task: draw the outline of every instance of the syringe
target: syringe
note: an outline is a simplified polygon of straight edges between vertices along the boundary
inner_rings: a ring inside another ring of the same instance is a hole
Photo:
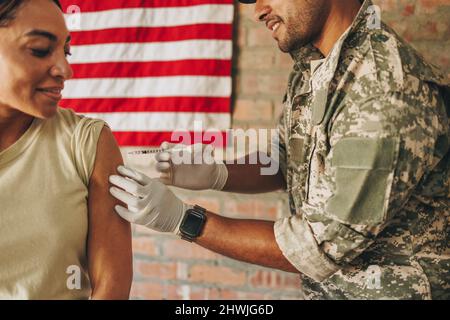
[[[128,152],[128,155],[137,155],[150,154],[154,154],[159,153],[163,151],[163,149],[159,148],[157,149],[146,150],[142,150],[132,151]]]
[[[178,152],[183,151],[196,150],[192,148],[197,145],[180,145],[182,146],[177,146],[173,148],[169,149],[158,148],[154,149],[140,150],[132,151],[128,152],[128,155],[137,155],[150,154],[154,154],[162,152]]]

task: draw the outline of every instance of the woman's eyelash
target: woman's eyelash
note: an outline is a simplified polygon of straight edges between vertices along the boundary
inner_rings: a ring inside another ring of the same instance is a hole
[[[42,58],[47,56],[50,52],[50,50],[44,50],[36,49],[32,49],[32,52],[34,56]],[[69,56],[73,55],[72,54],[70,51],[66,51],[65,54],[66,57]]]
[[[32,53],[37,57],[43,57],[47,56],[50,52],[50,50],[44,50],[36,49],[32,49]]]

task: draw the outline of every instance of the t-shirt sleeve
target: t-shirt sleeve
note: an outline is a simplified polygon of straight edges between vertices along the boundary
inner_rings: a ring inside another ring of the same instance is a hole
[[[83,117],[76,126],[71,143],[76,169],[80,177],[85,185],[88,186],[90,178],[94,168],[99,137],[103,127],[107,125],[103,120],[87,118]]]

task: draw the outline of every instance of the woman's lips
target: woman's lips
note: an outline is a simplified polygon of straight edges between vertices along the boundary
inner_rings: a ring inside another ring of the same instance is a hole
[[[62,99],[62,95],[61,93],[63,89],[64,88],[40,88],[36,90],[45,95],[53,100],[58,101]]]

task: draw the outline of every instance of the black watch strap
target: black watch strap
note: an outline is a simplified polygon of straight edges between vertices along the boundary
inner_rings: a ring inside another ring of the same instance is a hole
[[[184,235],[182,232],[181,234],[181,239],[189,242],[193,242],[196,238],[197,237],[188,236],[190,235]]]
[[[180,233],[181,239],[192,242],[199,236],[200,236],[203,230],[204,226],[206,222],[206,209],[196,205],[194,207],[187,210],[184,215],[183,220],[180,226]]]

